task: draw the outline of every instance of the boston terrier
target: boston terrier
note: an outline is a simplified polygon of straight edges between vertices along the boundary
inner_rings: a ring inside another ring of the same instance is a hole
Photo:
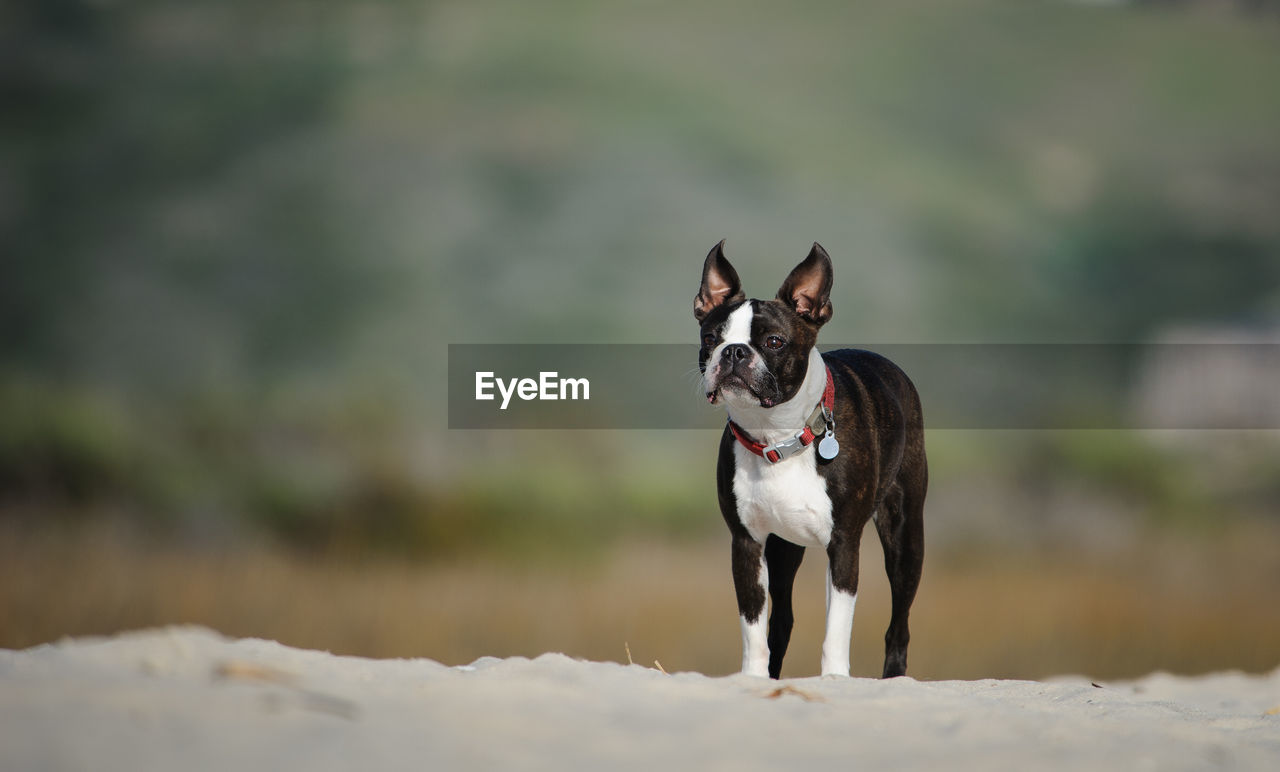
[[[923,510],[928,480],[921,405],[916,389],[903,371],[883,356],[851,348],[821,354],[815,345],[819,330],[831,317],[832,263],[819,243],[789,274],[772,300],[745,299],[737,273],[725,257],[723,240],[707,255],[693,312],[701,327],[700,370],[707,400],[726,407],[729,419],[720,441],[717,482],[720,509],[732,535],[731,564],[743,639],[743,673],[778,679],[793,625],[792,586],[806,547],[821,548],[827,552],[826,630],[821,659],[821,674],[848,676],[850,635],[857,593],[860,539],[868,519],[876,523],[891,587],[892,610],[882,677],[904,676],[907,667],[908,615],[921,578],[923,555]],[[766,629],[766,591],[773,605]]]

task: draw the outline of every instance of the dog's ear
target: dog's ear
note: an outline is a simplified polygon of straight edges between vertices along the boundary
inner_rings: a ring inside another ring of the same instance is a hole
[[[819,326],[827,322],[832,314],[830,296],[833,280],[832,266],[828,253],[815,241],[808,256],[792,270],[778,291],[777,298],[790,306],[799,316]]]
[[[696,320],[700,322],[715,308],[726,303],[737,302],[745,299],[737,272],[727,260],[723,251],[724,241],[723,239],[708,253],[704,264],[700,289],[694,300],[694,315]]]

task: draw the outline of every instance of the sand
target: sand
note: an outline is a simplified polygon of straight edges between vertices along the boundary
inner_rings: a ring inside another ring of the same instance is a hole
[[[579,661],[556,653],[530,659],[484,659],[460,668],[425,660],[373,660],[295,649],[271,641],[228,639],[204,628],[178,627],[103,638],[67,640],[22,651],[0,650],[0,770],[96,770],[665,769],[904,769],[1120,769],[1127,770],[1280,769],[1280,669],[1262,677],[1228,673],[1190,678],[1157,674],[1132,682],[1092,685],[1087,679],[938,681],[806,678],[776,682],[741,676],[712,678],[692,673],[667,674],[643,666]]]

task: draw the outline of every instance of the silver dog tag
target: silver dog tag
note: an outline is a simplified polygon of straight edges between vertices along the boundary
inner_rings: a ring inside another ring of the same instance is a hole
[[[827,432],[819,443],[817,450],[818,454],[825,460],[830,460],[836,457],[839,451],[839,444],[832,432]]]

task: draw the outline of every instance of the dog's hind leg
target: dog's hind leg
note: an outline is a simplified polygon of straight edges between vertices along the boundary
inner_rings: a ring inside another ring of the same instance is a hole
[[[906,480],[907,485],[896,484],[886,497],[876,523],[883,549],[886,570],[890,584],[892,603],[891,619],[885,638],[885,659],[882,677],[887,678],[905,675],[907,667],[907,650],[910,638],[908,622],[909,612],[921,579],[924,548],[923,509],[926,483],[921,472],[919,480]]]
[[[776,679],[780,678],[782,664],[789,642],[794,620],[792,602],[792,591],[795,577],[804,556],[804,547],[789,542],[775,535],[770,535],[766,541],[764,554],[769,576],[769,592],[772,608],[769,619],[768,644],[770,653],[768,671],[770,677]]]

